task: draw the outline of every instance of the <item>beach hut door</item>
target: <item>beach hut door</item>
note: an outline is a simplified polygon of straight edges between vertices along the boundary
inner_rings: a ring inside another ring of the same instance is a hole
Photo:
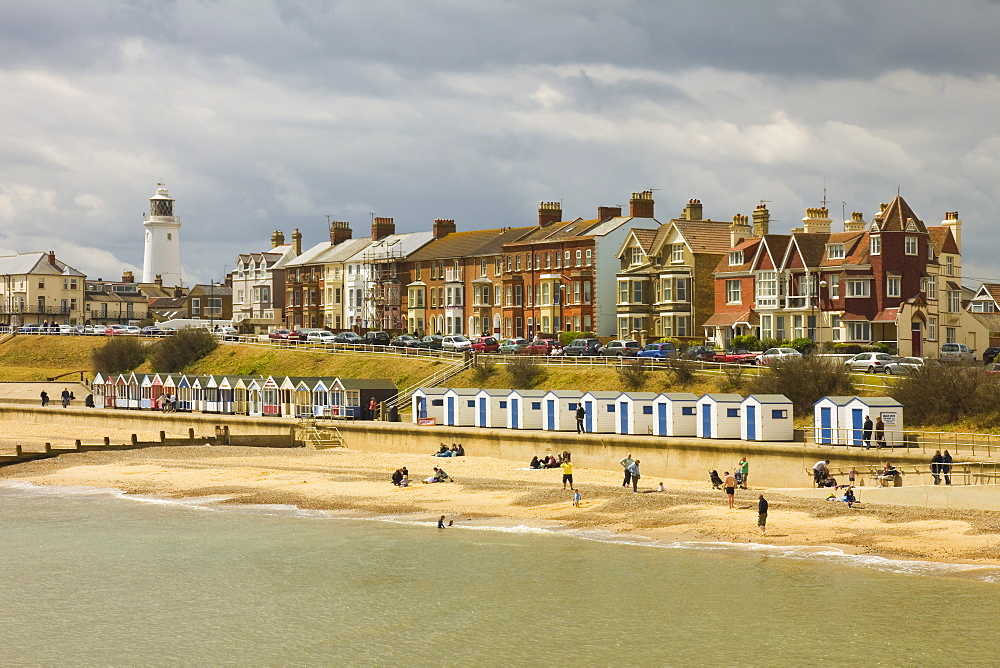
[[[821,429],[820,434],[820,442],[824,444],[830,444],[832,440],[831,437],[831,420],[832,420],[830,407],[820,407],[820,425]]]
[[[511,422],[512,428],[520,428],[519,415],[519,400],[515,398],[510,399]]]
[[[585,427],[585,431],[592,434],[593,430],[594,412],[596,408],[596,404],[592,401],[586,402]]]
[[[856,447],[862,445],[861,435],[862,437],[863,422],[862,409],[856,408],[852,410],[853,439],[853,443]]]
[[[446,425],[455,425],[455,397],[447,397],[447,416]]]
[[[481,427],[488,427],[486,415],[487,413],[487,400],[484,396],[479,399],[479,419]]]
[[[658,414],[657,416],[659,429],[657,434],[662,436],[667,434],[667,427],[666,423],[667,419],[667,407],[666,403],[659,403],[657,406]]]
[[[712,438],[711,404],[706,403],[702,405],[702,437],[707,438]]]
[[[619,403],[620,433],[625,434],[631,433],[629,429],[628,418],[628,403],[623,401]]]
[[[547,430],[555,430],[555,400],[547,400],[548,415],[547,416]]]
[[[756,406],[749,403],[746,407],[747,435],[747,440],[756,440]]]
[[[426,397],[418,397],[418,418],[427,418],[427,402]]]

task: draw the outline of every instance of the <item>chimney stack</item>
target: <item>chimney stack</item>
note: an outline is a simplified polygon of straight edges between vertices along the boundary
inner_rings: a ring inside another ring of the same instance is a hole
[[[336,245],[352,238],[352,231],[349,223],[342,221],[331,221],[329,232],[331,245]]]
[[[285,241],[283,231],[277,230],[273,232],[271,237],[272,249],[279,246],[284,245]]]
[[[819,207],[817,208],[806,208],[806,217],[802,218],[803,226],[804,233],[819,233],[830,234],[832,221],[829,217],[829,210],[825,207]]]
[[[850,220],[844,220],[844,228],[845,232],[862,232],[866,229],[867,225],[866,221],[864,221],[862,212],[852,212]]]
[[[597,219],[602,222],[617,217],[621,217],[622,213],[621,207],[599,206],[598,209]]]
[[[683,220],[694,221],[698,221],[703,220],[703,210],[702,203],[697,199],[689,199],[688,203],[683,212],[682,217]]]
[[[762,203],[757,205],[753,213],[753,237],[761,237],[768,234],[769,222],[769,212],[765,204]]]
[[[553,223],[560,222],[562,218],[562,214],[561,203],[557,202],[540,202],[538,210],[538,223],[539,227],[545,227]]]
[[[651,190],[647,190],[639,193],[633,193],[630,202],[630,216],[637,218],[654,218],[654,203]]]
[[[154,283],[156,287],[161,288],[163,287],[163,279],[161,274],[156,274],[154,279]]]
[[[950,229],[955,240],[956,244],[961,252],[961,230],[962,222],[959,217],[959,212],[955,211],[953,212],[946,212],[944,222],[943,220],[941,225]]]
[[[48,255],[47,260],[50,265],[54,267],[57,267],[55,252],[53,251],[48,251]]]
[[[298,228],[295,228],[291,236],[292,240],[293,253],[296,257],[302,254],[302,236]]]
[[[122,276],[122,283],[134,283],[134,275],[132,271],[123,271]]]
[[[372,241],[377,241],[387,236],[395,234],[394,218],[384,217],[375,217],[373,220],[371,232],[371,237]]]
[[[733,216],[733,221],[730,227],[730,246],[734,247],[743,240],[751,236],[751,228],[749,224],[749,218],[745,215],[737,214]]]
[[[455,220],[451,219],[435,219],[432,228],[434,239],[440,239],[456,231],[456,227]]]

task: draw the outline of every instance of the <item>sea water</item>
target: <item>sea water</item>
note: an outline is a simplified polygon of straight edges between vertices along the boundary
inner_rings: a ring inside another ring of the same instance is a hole
[[[607,535],[462,523],[441,531],[431,522],[396,518],[348,519],[290,508],[225,506],[211,501],[164,501],[90,489],[46,488],[19,483],[0,484],[0,604],[0,663],[43,665],[472,665],[615,665],[998,664],[993,641],[1000,606],[1000,570],[855,557],[828,550],[626,540]]]

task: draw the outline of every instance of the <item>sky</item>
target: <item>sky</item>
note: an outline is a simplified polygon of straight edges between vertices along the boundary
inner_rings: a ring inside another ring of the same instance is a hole
[[[652,189],[660,222],[679,216],[689,198],[701,199],[706,218],[728,221],[766,201],[775,234],[799,225],[806,208],[828,203],[836,232],[845,213],[861,211],[867,221],[899,192],[924,223],[938,225],[948,210],[960,212],[965,281],[1000,280],[1000,237],[996,223],[1000,159],[999,2],[980,0],[919,1],[591,0],[308,0],[2,0],[0,21],[0,254],[50,250],[92,278],[116,278],[125,270],[142,271],[143,217],[159,182],[168,188],[180,220],[185,284],[222,279],[240,253],[267,250],[272,231],[301,229],[305,248],[328,239],[328,220],[350,221],[356,237],[368,235],[372,216],[392,217],[399,233],[430,230],[434,218],[455,219],[459,230],[535,225],[539,201],[562,201],[565,219],[595,217],[598,206],[628,205],[631,193]]]

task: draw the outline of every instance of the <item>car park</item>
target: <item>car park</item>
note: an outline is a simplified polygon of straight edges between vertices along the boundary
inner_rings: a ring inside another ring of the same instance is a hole
[[[393,347],[415,348],[419,347],[420,339],[409,334],[401,334],[391,339],[389,345]]]
[[[361,336],[352,331],[343,331],[334,335],[334,343],[341,344],[356,345],[363,344],[363,340]]]
[[[471,341],[463,335],[457,334],[443,336],[441,342],[441,349],[454,352],[461,352],[470,349],[471,345]]]
[[[496,353],[499,349],[499,342],[497,338],[490,336],[483,336],[479,337],[476,337],[471,340],[471,349],[478,353]]]
[[[946,343],[941,346],[940,357],[941,361],[957,362],[958,361],[975,361],[975,352],[965,344],[959,343]]]
[[[637,355],[641,348],[639,341],[624,339],[626,340],[612,340],[600,348],[600,355],[603,356],[632,357]]]
[[[700,345],[687,348],[680,356],[683,359],[705,361],[714,361],[715,356],[717,351],[711,346]]]
[[[1000,347],[989,347],[984,351],[983,356],[983,360],[984,364],[988,364],[994,361],[1000,353]]]
[[[887,353],[873,352],[865,352],[856,355],[845,361],[845,365],[852,371],[857,372],[877,373],[884,372],[887,365],[895,360],[893,357]]]
[[[563,348],[563,354],[567,356],[595,356],[599,354],[599,350],[601,346],[600,340],[596,338],[585,338],[581,337],[574,340]]]
[[[551,354],[553,349],[558,346],[558,342],[556,339],[546,338],[541,338],[530,343],[522,350],[523,354],[534,355],[547,355]]]
[[[646,345],[642,350],[637,353],[637,357],[660,359],[669,359],[677,357],[677,353],[676,348],[673,343],[667,342],[654,342]]]
[[[331,332],[323,330],[325,331],[311,331],[306,336],[306,343],[326,345],[327,344],[332,344],[336,342],[336,336]]]
[[[527,339],[519,337],[505,339],[498,345],[498,352],[502,354],[512,355],[521,353],[530,343]]]
[[[767,365],[775,361],[779,361],[799,359],[803,357],[799,351],[793,348],[785,347],[775,347],[765,351],[756,358],[758,365]]]

